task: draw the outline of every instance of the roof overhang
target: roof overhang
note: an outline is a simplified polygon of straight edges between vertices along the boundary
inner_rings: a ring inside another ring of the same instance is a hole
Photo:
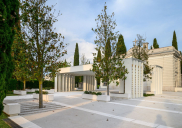
[[[94,76],[95,74],[95,72],[91,71],[90,72],[90,68],[92,70],[92,64],[86,64],[88,65],[75,66],[63,68],[59,68],[58,70],[62,70],[57,73],[64,74],[68,74],[76,76],[81,76],[85,75]]]

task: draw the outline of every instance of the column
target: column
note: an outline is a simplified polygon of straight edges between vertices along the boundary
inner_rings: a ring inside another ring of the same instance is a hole
[[[70,79],[70,91],[72,91],[72,84],[73,84],[72,80],[73,76],[71,74]]]
[[[86,76],[86,91],[88,91],[88,76]]]
[[[97,88],[97,80],[94,76],[95,83],[94,86],[94,90],[98,89]]]
[[[67,92],[67,87],[68,79],[67,81],[68,77],[68,74],[65,74],[65,86],[64,91]]]
[[[95,80],[93,75],[92,78],[92,89],[94,92],[95,87],[94,89]]]
[[[91,76],[89,76],[89,85],[88,86],[90,92],[91,90]]]
[[[138,90],[139,94],[138,97],[141,97],[141,62],[138,62],[138,67],[139,65],[138,70],[138,75],[139,73],[138,80]]]
[[[62,83],[61,81],[62,85],[62,92],[64,92],[65,80],[65,74],[62,74]]]
[[[61,83],[61,77],[60,79],[61,75],[62,74],[58,74],[58,78],[57,83],[58,84],[57,87],[57,91],[60,92],[60,87],[61,85],[60,81]]]
[[[73,82],[72,87],[72,91],[75,91],[75,76],[73,76],[72,84]]]
[[[136,98],[138,98],[138,92],[139,94],[138,89],[138,61],[136,61]]]
[[[136,88],[136,69],[135,60],[133,60],[133,65],[132,63],[133,69],[133,87],[132,98],[135,98]]]
[[[54,91],[57,92],[57,84],[58,74],[56,74],[56,77],[54,79]]]
[[[141,64],[141,88],[142,92],[141,93],[141,97],[143,97],[143,61]]]
[[[68,87],[67,91],[70,92],[70,73],[68,76]]]
[[[83,79],[83,91],[86,91],[86,76],[84,74]]]

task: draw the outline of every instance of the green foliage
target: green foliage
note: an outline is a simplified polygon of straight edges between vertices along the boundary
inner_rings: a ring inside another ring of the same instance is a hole
[[[7,86],[7,91],[19,90],[23,90],[23,82],[19,81],[18,81],[15,79],[10,79],[10,82]]]
[[[154,96],[154,94],[148,94],[144,93],[143,96],[145,97],[150,96]]]
[[[78,66],[79,64],[79,52],[78,43],[76,43],[75,51],[74,56],[74,66]],[[77,88],[78,86],[79,80],[79,76],[75,76],[75,86],[77,83]]]
[[[39,88],[39,81],[38,80],[35,80],[31,81],[26,81],[26,87],[30,89],[35,88]],[[52,81],[43,81],[43,88],[48,88],[53,89],[54,87],[54,82]]]
[[[159,48],[159,46],[157,42],[156,38],[154,38],[153,43],[154,50],[155,48]]]
[[[123,36],[121,33],[118,39],[116,51],[116,55],[126,54],[127,50],[125,45]]]
[[[1,115],[3,108],[3,101],[6,96],[7,86],[8,85],[10,84],[10,78],[12,77],[12,73],[14,69],[14,65],[12,61],[12,52],[11,48],[13,43],[15,32],[14,27],[19,19],[18,15],[19,1],[17,0],[11,1],[13,0],[1,0],[0,3],[0,115]]]
[[[95,92],[89,91],[85,91],[84,94],[88,94],[97,95],[102,95],[102,93],[100,92]]]
[[[48,92],[46,91],[42,91],[43,94],[48,94]],[[39,94],[39,91],[35,91],[36,94]]]
[[[177,39],[175,31],[174,30],[173,35],[172,46],[174,46],[176,50],[178,50]]]
[[[107,84],[107,95],[109,95],[109,84],[115,80],[122,79],[126,79],[125,74],[126,73],[128,73],[127,68],[125,71],[125,66],[124,68],[122,60],[119,55],[118,57],[116,54],[116,40],[118,37],[118,32],[115,32],[114,30],[117,25],[116,24],[115,20],[113,20],[114,15],[114,11],[112,14],[113,15],[107,15],[106,9],[107,11],[107,6],[105,5],[103,10],[102,11],[95,20],[97,24],[96,30],[92,28],[92,30],[96,35],[96,40],[94,40],[94,41],[96,45],[96,51],[101,51],[101,58],[100,62],[97,61],[97,57],[94,57],[93,63],[93,67],[91,71],[95,72],[95,78],[102,78],[102,82],[106,82]],[[117,80],[116,85],[119,85],[119,83]],[[92,54],[95,56],[96,54],[97,53]],[[112,45],[112,46],[110,45],[111,43]]]
[[[0,116],[0,128],[12,128],[7,124],[2,120],[7,118],[9,118],[7,117],[9,116],[4,113],[3,112]]]
[[[151,79],[151,77],[150,77],[146,74],[151,74],[152,70],[153,69],[149,66],[148,61],[148,51],[150,50],[145,49],[145,47],[143,48],[142,46],[145,41],[141,35],[137,34],[137,38],[138,38],[137,42],[137,46],[134,46],[132,50],[132,56],[137,59],[142,60],[144,62],[143,66],[144,64],[143,69],[144,69],[143,72],[144,76]]]
[[[100,85],[97,85],[97,89],[99,89]]]

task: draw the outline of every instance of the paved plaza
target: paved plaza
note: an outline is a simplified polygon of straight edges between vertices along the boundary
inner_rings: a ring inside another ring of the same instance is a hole
[[[116,99],[112,98],[111,102],[101,102],[82,99],[81,96],[84,93],[81,91],[77,91],[73,92],[58,92],[54,94],[54,102],[44,102],[44,107],[39,111],[38,104],[38,100],[33,99],[32,95],[20,96],[10,96],[5,98],[4,102],[17,102],[21,104],[21,112],[19,116],[11,117],[9,118],[11,119],[21,126],[25,127],[34,128],[96,128],[145,128],[149,127],[164,128],[170,127],[177,128],[182,128],[182,92],[165,92],[161,95],[140,98],[125,100],[127,99]]]

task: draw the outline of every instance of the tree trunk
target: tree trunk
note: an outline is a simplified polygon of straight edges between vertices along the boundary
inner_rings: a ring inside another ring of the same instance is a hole
[[[109,97],[109,86],[108,82],[109,82],[107,78],[107,94]]]
[[[43,108],[43,102],[42,89],[42,80],[43,79],[39,80],[39,108]]]
[[[24,91],[26,87],[26,81],[24,79],[23,83],[24,81]]]

